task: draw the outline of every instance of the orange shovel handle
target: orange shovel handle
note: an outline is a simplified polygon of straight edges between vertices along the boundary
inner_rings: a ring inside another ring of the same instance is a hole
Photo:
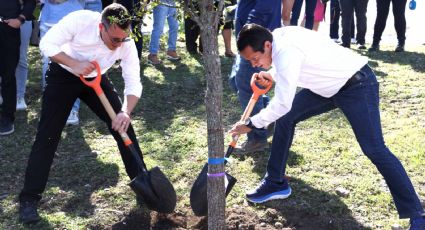
[[[99,98],[101,102],[108,114],[112,121],[114,118],[115,120],[116,114],[111,105],[109,101],[106,97],[103,90],[100,85],[102,76],[99,64],[95,61],[90,62],[95,65],[97,73],[97,75],[93,80],[89,81],[85,79],[83,75],[80,75],[80,80],[86,85],[90,87],[94,90],[96,94]],[[132,144],[132,142],[128,136],[127,133],[123,132],[125,133],[120,133],[120,135],[123,140],[125,145],[128,146]]]

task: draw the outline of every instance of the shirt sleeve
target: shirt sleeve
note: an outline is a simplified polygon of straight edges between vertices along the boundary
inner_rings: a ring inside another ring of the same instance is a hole
[[[273,0],[262,0],[260,1],[256,1],[255,7],[249,12],[246,24],[250,23],[254,23],[262,26],[267,28],[268,24],[267,23],[271,21],[270,18],[273,14],[273,9],[277,7],[274,3],[277,1]]]
[[[275,121],[290,111],[292,106],[293,99],[294,99],[297,87],[297,82],[300,76],[301,68],[305,58],[303,53],[296,48],[291,48],[279,53],[273,57],[273,68],[270,72],[273,76],[276,83],[275,85],[274,96],[267,107],[263,109],[257,114],[251,118],[253,125],[258,128],[267,127],[271,123]]]
[[[47,57],[51,57],[56,55],[63,51],[61,49],[62,44],[70,42],[78,31],[78,24],[75,17],[72,12],[62,19],[50,29],[48,31],[41,39],[39,47],[43,54]]]
[[[33,13],[36,6],[36,1],[34,0],[24,0],[23,3],[22,14],[25,16],[26,20],[32,20],[34,18]]]
[[[140,78],[140,62],[137,54],[137,50],[134,41],[126,42],[123,52],[122,59],[121,58],[122,75],[125,84],[124,91],[124,95],[133,95],[140,98],[142,93],[142,89],[143,89]]]

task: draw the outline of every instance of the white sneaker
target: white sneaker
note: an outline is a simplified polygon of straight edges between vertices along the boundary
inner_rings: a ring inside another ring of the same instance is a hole
[[[337,38],[332,38],[332,40],[336,43],[340,43],[340,40]]]
[[[22,97],[18,97],[20,98],[17,98],[16,110],[23,111],[27,109],[27,104],[26,106],[25,99]]]
[[[78,111],[76,111],[72,110],[70,113],[70,114],[67,120],[66,125],[77,125],[79,124]]]

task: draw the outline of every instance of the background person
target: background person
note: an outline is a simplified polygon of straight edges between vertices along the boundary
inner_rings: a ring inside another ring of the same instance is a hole
[[[19,0],[0,0],[0,62],[0,76],[2,77],[1,84],[1,96],[3,100],[0,118],[0,135],[7,135],[14,132],[14,126],[16,107],[16,97],[17,93],[16,80],[16,68],[19,62],[20,44],[20,26],[25,23],[26,20],[32,20],[33,16],[32,15],[36,5],[36,0],[24,0],[22,6]]]
[[[240,0],[237,5],[235,24],[235,33],[237,36],[244,25],[250,23],[257,23],[271,30],[273,30],[282,26],[281,21],[281,0]],[[237,92],[240,105],[243,110],[246,106],[253,93],[250,84],[250,79],[246,77],[251,75],[264,69],[260,67],[254,67],[246,60],[242,56],[238,55],[233,66],[229,81],[230,86]],[[258,129],[247,134],[247,140],[243,143],[235,147],[235,153],[244,154],[259,151],[263,151],[269,147],[267,140],[268,134],[268,129]],[[268,104],[269,99],[267,95],[259,98],[252,112],[253,115],[257,113]],[[269,126],[273,129],[273,124]]]

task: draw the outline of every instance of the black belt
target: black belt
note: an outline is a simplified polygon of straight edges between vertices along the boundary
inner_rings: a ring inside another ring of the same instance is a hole
[[[370,68],[367,64],[364,66],[351,77],[340,90],[340,91],[344,90],[349,87],[355,84],[366,77],[368,76],[364,73],[367,69],[371,69]]]

